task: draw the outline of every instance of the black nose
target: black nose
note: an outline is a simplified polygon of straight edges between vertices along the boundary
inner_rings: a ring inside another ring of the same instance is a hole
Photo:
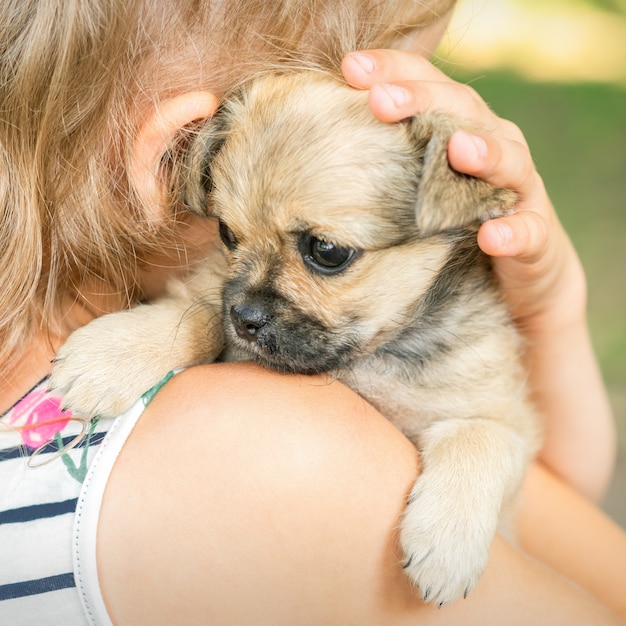
[[[249,306],[245,305],[233,305],[230,310],[230,314],[233,325],[238,336],[248,341],[253,342],[257,340],[258,331],[266,325],[269,321],[269,315],[260,308],[253,306]]]

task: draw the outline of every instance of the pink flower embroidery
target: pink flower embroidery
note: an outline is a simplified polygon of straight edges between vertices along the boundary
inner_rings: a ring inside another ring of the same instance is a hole
[[[21,433],[23,444],[32,449],[36,449],[49,442],[56,434],[64,429],[72,415],[71,411],[61,411],[61,399],[51,395],[43,389],[35,389],[28,394],[14,406],[8,419],[10,424],[18,428]]]

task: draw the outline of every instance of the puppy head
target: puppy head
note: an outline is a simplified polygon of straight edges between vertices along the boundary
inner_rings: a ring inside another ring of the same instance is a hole
[[[226,331],[238,346],[273,368],[308,373],[337,369],[370,352],[401,332],[451,253],[456,238],[449,233],[511,207],[501,205],[500,191],[451,171],[446,161],[446,143],[455,125],[447,119],[421,117],[399,124],[378,123],[369,110],[366,93],[353,90],[326,76],[309,71],[259,79],[223,104],[215,118],[202,130],[189,155],[207,172],[192,183],[186,197],[191,208],[202,213],[208,205],[208,193],[231,264],[223,295]]]

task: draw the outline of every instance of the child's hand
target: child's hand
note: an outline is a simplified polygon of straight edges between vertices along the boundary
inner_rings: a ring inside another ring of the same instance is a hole
[[[448,143],[448,159],[453,169],[480,178],[494,185],[514,189],[520,196],[517,214],[485,222],[479,230],[478,243],[485,252],[493,257],[495,268],[514,315],[527,338],[526,360],[529,372],[529,384],[536,406],[545,419],[545,441],[540,460],[587,496],[597,499],[604,493],[612,472],[615,447],[615,431],[610,407],[593,352],[586,321],[586,282],[578,257],[558,219],[535,167],[527,144],[519,128],[495,115],[472,88],[451,80],[421,56],[400,51],[375,50],[349,54],[343,61],[343,73],[348,82],[356,88],[369,89],[369,101],[374,114],[383,121],[394,122],[427,110],[439,109],[456,115],[482,130],[478,135],[462,131],[454,134]]]
[[[546,332],[571,320],[577,322],[584,318],[586,287],[584,275],[578,258],[558,219],[534,165],[526,140],[516,125],[497,116],[471,87],[453,81],[421,56],[401,51],[375,50],[347,55],[343,63],[343,72],[348,82],[356,88],[370,89],[369,100],[373,113],[383,121],[394,122],[427,110],[438,109],[452,113],[484,130],[479,135],[459,131],[450,139],[448,155],[451,166],[458,171],[478,177],[494,185],[510,188],[520,195],[517,214],[486,222],[479,230],[478,242],[483,251],[494,257],[494,264],[515,316],[530,331]]]

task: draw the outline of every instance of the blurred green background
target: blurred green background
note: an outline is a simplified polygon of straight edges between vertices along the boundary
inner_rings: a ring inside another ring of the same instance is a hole
[[[470,83],[500,116],[514,121],[523,131],[554,204],[579,253],[587,273],[589,289],[589,317],[593,340],[617,419],[620,450],[614,481],[605,503],[606,510],[626,528],[626,0],[460,0],[448,33],[438,53],[438,64],[457,81]]]

